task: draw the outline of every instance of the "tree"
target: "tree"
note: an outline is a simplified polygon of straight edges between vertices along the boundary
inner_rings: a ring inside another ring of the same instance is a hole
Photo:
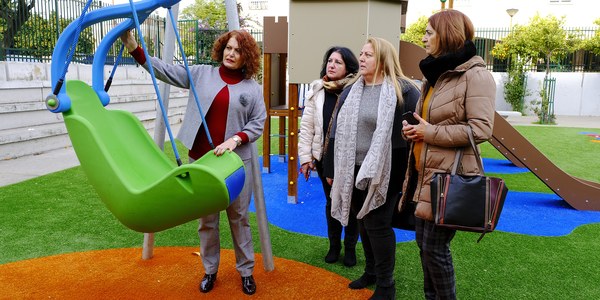
[[[539,60],[544,62],[546,66],[546,74],[549,75],[551,70],[550,66],[552,62],[557,62],[568,54],[574,51],[582,40],[576,35],[570,33],[563,29],[564,21],[564,17],[558,18],[550,15],[544,18],[536,14],[530,21],[529,25],[521,26],[517,25],[512,28],[508,36],[504,38],[501,42],[496,44],[492,50],[492,55],[500,59],[516,59],[524,65],[529,64],[537,64]]]
[[[527,64],[531,63],[532,57],[537,55],[530,45],[530,41],[527,37],[527,32],[526,27],[517,25],[511,29],[509,34],[501,43],[497,43],[492,50],[492,56],[502,59],[509,59],[509,63],[507,75],[507,79],[504,83],[504,94],[506,102],[510,104],[513,110],[524,113],[525,107],[523,100],[528,93],[525,84],[525,68]]]
[[[200,29],[222,29],[226,28],[226,13],[224,1],[208,0],[196,0],[195,3],[185,8],[182,13],[182,19],[193,20],[198,20]]]
[[[592,52],[597,55],[600,55],[600,28],[597,28],[595,32],[593,37],[589,39],[583,41],[583,47],[584,49]],[[600,18],[594,21],[594,24],[600,26]]]
[[[546,64],[546,75],[548,76],[551,70],[550,67],[551,62],[555,62],[565,57],[569,53],[573,52],[577,47],[581,41],[576,35],[569,33],[563,29],[564,21],[564,17],[558,19],[553,16],[548,16],[545,18],[541,18],[538,14],[532,18],[530,24],[529,37],[534,50],[537,50],[544,59]]]
[[[425,33],[428,21],[428,17],[422,16],[417,19],[417,21],[406,28],[405,32],[401,35],[400,39],[404,41],[410,42],[423,47],[422,39]]]
[[[59,30],[56,29],[56,20],[59,16],[53,11],[47,19],[38,14],[33,14],[21,27],[18,33],[14,37],[14,44],[13,48],[19,48],[22,55],[28,55],[40,58],[50,56],[55,46],[57,38],[57,32],[61,32],[74,20],[70,19],[59,18]],[[76,50],[76,53],[86,54],[94,53],[95,41],[91,28],[85,28],[80,34]]]
[[[195,3],[187,7],[183,10],[182,17],[183,20],[197,20],[200,22],[199,27],[202,29],[227,29],[227,20],[225,2],[220,0],[195,0]],[[260,23],[254,20],[249,16],[243,14],[243,10],[239,2],[237,4],[237,8],[240,28],[248,27],[251,23],[260,24]]]
[[[222,33],[227,30],[227,20],[225,2],[220,0],[196,0],[195,3],[187,7],[183,10],[181,19],[186,21],[180,27],[180,32],[184,33],[191,38],[185,39],[182,38],[182,42],[186,56],[194,56],[196,63],[211,63],[212,61],[210,56],[214,40]],[[237,6],[240,28],[248,27],[251,22],[257,23],[247,16],[243,15],[241,6],[238,2]]]
[[[16,34],[31,16],[31,11],[35,5],[35,0],[0,0],[0,16],[3,22],[3,38],[2,36],[3,46],[0,50],[0,57],[5,57],[6,53],[6,48],[13,48]]]
[[[524,86],[524,71],[527,65],[537,65],[541,60],[545,65],[545,82],[550,79],[551,63],[559,61],[578,47],[582,40],[577,35],[569,33],[563,29],[564,17],[558,18],[550,15],[544,18],[536,14],[526,26],[514,26],[508,36],[494,46],[492,50],[492,56],[501,59],[510,59],[508,80],[505,84],[505,92],[506,100],[516,109],[523,109],[521,102],[522,97],[527,93]],[[540,93],[541,100],[533,101],[533,109],[543,122],[553,119],[554,115],[548,115],[549,99],[549,91],[545,90],[547,85],[544,83],[544,87]],[[538,105],[542,108],[534,107]]]

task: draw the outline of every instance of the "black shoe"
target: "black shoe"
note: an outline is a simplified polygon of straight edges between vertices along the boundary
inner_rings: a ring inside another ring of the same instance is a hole
[[[254,280],[252,275],[245,277],[241,276],[242,282],[242,290],[245,294],[250,295],[254,294],[256,291],[256,284]]]
[[[363,273],[360,278],[351,282],[349,285],[350,290],[351,289],[363,289],[370,285],[371,285],[375,284],[376,280],[376,276],[374,275],[370,275],[366,273]]]
[[[394,285],[393,285],[389,287],[376,286],[374,293],[369,299],[370,300],[395,300],[396,290]]]
[[[343,263],[345,266],[350,267],[355,266],[357,262],[356,257],[356,253],[354,248],[345,248],[344,252],[344,256]]]
[[[215,274],[205,274],[199,286],[199,290],[203,293],[207,293],[213,289],[217,276],[216,272]]]
[[[342,249],[334,247],[330,247],[330,248],[326,256],[325,257],[325,262],[328,263],[334,263],[338,261],[339,260],[340,250]]]

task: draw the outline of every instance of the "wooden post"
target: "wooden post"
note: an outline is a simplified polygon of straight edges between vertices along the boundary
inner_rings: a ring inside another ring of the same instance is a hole
[[[270,173],[270,124],[271,124],[270,120],[271,116],[269,112],[271,103],[271,88],[270,84],[271,80],[271,53],[263,53],[263,95],[267,112],[267,117],[264,125],[263,136],[262,134],[263,142],[263,173]]]
[[[284,157],[286,153],[286,116],[280,116],[279,119],[279,153],[280,161],[283,162]],[[281,78],[285,79],[286,78],[281,76],[286,74],[287,70],[286,71],[287,65],[287,53],[280,53],[279,56],[279,62],[278,66],[279,68],[278,73],[281,79]],[[286,81],[284,80],[278,80],[278,90],[281,98],[285,99],[284,92],[286,88]]]
[[[288,119],[288,172],[288,203],[296,204],[298,193],[297,189],[298,171],[298,161],[297,163],[298,155],[298,84],[289,84],[289,95],[288,102],[289,100]]]

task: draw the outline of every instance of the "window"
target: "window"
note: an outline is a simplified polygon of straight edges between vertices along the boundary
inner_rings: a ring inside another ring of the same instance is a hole
[[[249,9],[252,10],[267,10],[268,8],[268,1],[264,0],[260,1],[250,1],[249,5]]]

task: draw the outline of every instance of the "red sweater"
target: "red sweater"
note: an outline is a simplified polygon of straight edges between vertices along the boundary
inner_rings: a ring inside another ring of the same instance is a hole
[[[224,142],[228,111],[229,107],[229,92],[227,84],[217,94],[205,116],[205,123],[202,124],[197,134],[192,147],[189,151],[188,156],[196,160],[212,149],[209,143],[204,126],[207,124],[214,147]],[[236,84],[240,82],[244,79],[244,75],[241,70],[231,70],[223,66],[219,67],[219,73],[223,81],[228,84]],[[145,55],[142,48],[138,46],[135,50],[130,53],[139,64],[143,65],[146,61]],[[243,144],[248,143],[249,139],[246,133],[241,132],[236,133],[241,139]]]

